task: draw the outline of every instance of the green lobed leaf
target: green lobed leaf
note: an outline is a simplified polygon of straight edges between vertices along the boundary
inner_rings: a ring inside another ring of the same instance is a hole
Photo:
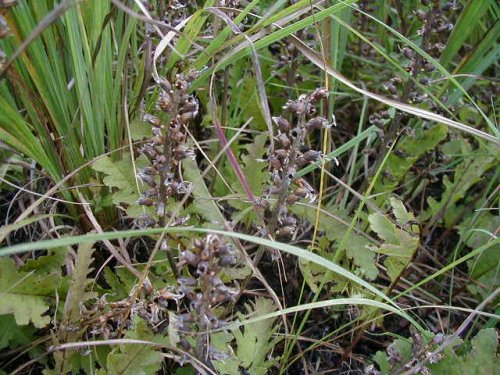
[[[378,276],[378,271],[375,262],[375,254],[367,247],[370,243],[368,239],[352,231],[346,241],[346,251],[347,257],[353,261],[358,272],[365,278],[369,280],[373,280]],[[341,212],[325,208],[320,214],[319,227],[319,231],[324,231],[327,238],[334,243],[342,241],[349,225],[333,218],[338,216],[342,219],[345,215]],[[311,222],[315,222],[316,216],[316,208],[303,205],[294,205],[290,210],[298,216],[307,218]],[[324,275],[325,270],[312,264],[308,268],[317,275],[312,278],[322,280],[317,277],[319,272]],[[307,271],[306,262],[308,261],[301,260],[301,268],[304,267],[304,271]],[[336,275],[332,274],[336,282],[341,282],[342,278],[340,278]],[[322,256],[332,258],[325,252]],[[315,288],[311,283],[311,288]],[[315,268],[318,269],[316,273]]]
[[[416,163],[419,158],[427,152],[432,150],[447,136],[448,130],[444,124],[439,124],[427,130],[416,130],[414,136],[404,136],[402,140],[397,144],[397,149],[405,154],[404,158],[393,153],[388,158],[385,165],[386,176],[377,180],[374,186],[374,192],[382,192],[391,191],[397,187],[405,178],[413,165]]]
[[[393,282],[396,280],[403,270],[407,267],[419,245],[419,230],[416,225],[412,225],[411,228],[405,229],[407,222],[414,222],[414,215],[407,211],[402,202],[392,197],[390,201],[392,207],[392,211],[400,227],[396,226],[387,216],[381,213],[376,213],[369,215],[368,219],[372,230],[385,242],[377,247],[373,247],[373,251],[386,256],[384,263],[387,269],[387,273]]]
[[[221,373],[238,374],[240,367],[244,368],[252,375],[264,375],[268,373],[269,368],[275,364],[278,359],[269,360],[268,355],[280,339],[272,337],[277,329],[277,327],[273,327],[274,318],[251,323],[245,326],[243,330],[235,329],[231,331],[236,341],[236,346],[235,355],[223,361],[215,361],[214,366]],[[258,316],[272,312],[275,308],[271,300],[263,298],[257,298],[253,303],[245,305],[248,314]],[[218,337],[219,344],[229,344],[231,338],[227,333],[223,333],[223,336]],[[243,319],[242,313],[238,315]]]
[[[477,183],[483,180],[484,174],[498,162],[499,152],[497,148],[488,149],[487,147],[480,147],[477,153],[475,152],[473,158],[471,153],[472,149],[469,143],[465,140],[461,140],[460,147],[462,151],[460,156],[464,159],[455,167],[453,179],[445,175],[443,178],[444,192],[439,200],[429,197],[428,200],[429,208],[419,216],[419,220],[424,221],[428,220],[432,217],[440,218],[444,216],[447,209],[452,206],[465,197],[468,190]]]
[[[0,336],[0,350],[6,348],[15,348],[22,345],[28,344],[34,340],[34,336],[36,329],[30,326],[21,326],[17,324],[14,316],[10,314],[0,315],[0,332],[3,332]]]
[[[153,346],[140,344],[128,344],[114,347],[112,351],[107,358],[107,373],[111,375],[155,375],[160,369],[163,362],[163,357]],[[135,339],[151,341],[155,338],[148,326],[146,321],[138,317],[134,319],[134,325],[133,330],[126,331],[125,339]]]
[[[434,375],[455,375],[470,374],[493,375],[497,374],[500,367],[500,360],[497,354],[498,344],[498,334],[496,330],[492,328],[488,328],[480,331],[471,341],[472,350],[464,355],[460,356],[450,347],[445,350],[443,359],[436,364],[428,366]]]
[[[134,165],[131,159],[130,153],[124,153],[121,159],[117,161],[113,161],[110,157],[106,156],[99,159],[93,164],[92,168],[97,171],[105,174],[103,181],[106,186],[115,190],[112,195],[112,202],[117,205],[122,204],[128,205],[127,213],[132,217],[137,216],[143,212],[143,208],[136,203],[142,190],[141,183],[139,183],[139,191],[134,172]],[[143,155],[135,160],[135,168],[138,170],[148,165],[147,160]]]
[[[13,314],[18,325],[26,325],[32,322],[36,327],[41,328],[45,327],[50,321],[50,316],[43,316],[48,310],[50,306],[46,297],[54,295],[62,280],[60,272],[42,273],[39,274],[34,271],[24,272],[17,269],[13,260],[9,258],[0,258],[0,301],[0,315],[9,314]]]

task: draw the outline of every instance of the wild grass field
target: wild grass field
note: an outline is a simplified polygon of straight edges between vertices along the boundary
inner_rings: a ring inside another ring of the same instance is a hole
[[[500,6],[492,0],[0,0],[0,374],[251,374],[399,374],[499,374],[497,321],[500,313],[499,175],[498,76]]]

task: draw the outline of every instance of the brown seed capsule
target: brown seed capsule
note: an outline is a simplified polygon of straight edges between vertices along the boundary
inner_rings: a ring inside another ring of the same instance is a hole
[[[140,172],[141,173],[145,175],[154,176],[158,174],[158,170],[157,172],[156,168],[148,166],[141,169]]]
[[[181,79],[177,81],[176,80],[175,86],[179,91],[184,92],[187,90],[188,86],[189,86],[187,81],[185,80]]]
[[[378,118],[375,118],[370,120],[370,123],[380,128],[383,128],[385,124],[384,121]]]
[[[318,88],[310,95],[311,101],[315,102],[319,101],[328,97],[328,91],[324,88]]]
[[[172,89],[171,83],[166,79],[160,79],[159,85],[166,93],[170,93]]]
[[[193,111],[195,112],[185,112],[180,115],[180,119],[182,123],[186,123],[195,118],[197,114],[197,111]]]
[[[151,198],[157,198],[158,196],[158,189],[156,188],[152,188],[145,191],[144,194],[145,196]]]
[[[139,205],[142,205],[150,207],[154,205],[154,203],[155,203],[153,199],[143,196],[142,196],[137,200],[137,204]]]
[[[446,23],[444,24],[438,28],[436,30],[437,33],[449,32],[450,31],[453,29],[454,25],[450,23]]]
[[[158,135],[160,136],[155,136],[151,137],[151,141],[156,145],[162,145],[164,142],[165,137],[162,135]]]
[[[280,228],[279,228],[276,233],[280,236],[292,236],[296,229],[296,227],[294,226],[284,226]]]
[[[221,267],[227,267],[234,266],[237,262],[236,257],[233,255],[229,254],[225,254],[225,255],[220,256],[218,265]]]
[[[139,228],[143,229],[149,227],[153,227],[156,223],[156,222],[150,215],[146,214],[141,214],[136,220],[136,224],[137,224]]]
[[[182,113],[187,112],[198,112],[198,107],[199,107],[198,103],[194,100],[190,101],[189,101],[182,106],[180,110]]]
[[[169,93],[164,92],[160,94],[158,101],[158,108],[163,111],[166,112],[171,112],[173,108],[173,101]]]
[[[145,114],[143,118],[144,121],[147,122],[156,127],[160,127],[161,125],[161,120],[157,117],[149,114]]]
[[[149,159],[153,159],[156,157],[157,153],[157,152],[151,145],[147,144],[146,143],[139,151],[139,152],[146,156]]]
[[[184,261],[188,264],[194,267],[196,267],[200,261],[200,257],[189,250],[184,250],[186,251],[181,252],[181,256]]]
[[[170,132],[169,135],[169,139],[176,142],[177,143],[181,143],[184,141],[185,137],[185,136],[182,132],[178,131],[176,132]]]
[[[286,203],[289,205],[291,205],[295,203],[301,199],[302,198],[298,196],[292,193],[293,194],[288,195],[288,197],[286,199]]]
[[[397,93],[397,88],[394,84],[390,83],[382,86],[392,94],[396,95]]]
[[[286,150],[282,149],[276,149],[274,153],[277,158],[281,161],[283,162],[288,156],[288,152]]]
[[[299,110],[299,106],[297,102],[292,100],[288,100],[286,104],[282,107],[283,109],[284,110],[289,112],[293,114],[297,114]]]
[[[406,47],[402,49],[402,52],[405,57],[409,59],[413,59],[415,56],[415,54],[413,50],[407,47]]]
[[[329,121],[322,117],[315,117],[307,122],[306,127],[309,130],[319,129],[327,126]]]
[[[264,209],[268,209],[270,208],[270,204],[266,199],[262,198],[256,198],[255,201],[255,205],[263,208]]]
[[[309,163],[304,157],[302,154],[298,154],[296,159],[296,163],[298,167],[303,167]]]
[[[287,133],[290,129],[290,123],[285,118],[281,117],[273,117],[273,121],[275,122],[279,129],[281,133]]]
[[[150,175],[145,174],[141,172],[139,172],[138,175],[139,179],[151,187],[155,187],[156,186],[156,182],[154,177]]]
[[[290,148],[291,144],[291,142],[289,138],[285,133],[280,133],[278,137],[278,140],[284,149],[288,150]]]
[[[276,156],[272,155],[268,158],[268,160],[269,166],[274,170],[278,170],[282,168],[282,164],[281,162]]]
[[[293,194],[301,198],[305,198],[309,193],[309,192],[306,188],[302,187],[299,187],[295,189]]]
[[[179,161],[189,157],[193,157],[195,156],[194,151],[182,144],[179,144],[174,151],[174,158]]]
[[[309,162],[313,162],[318,160],[321,156],[321,152],[313,150],[310,150],[306,152],[305,151],[304,156],[305,160]]]

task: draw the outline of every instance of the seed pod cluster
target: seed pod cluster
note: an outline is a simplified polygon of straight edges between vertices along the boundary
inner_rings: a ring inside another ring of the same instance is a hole
[[[143,144],[138,151],[149,159],[150,165],[138,170],[138,178],[149,187],[140,197],[137,201],[139,205],[156,208],[157,220],[150,217],[143,217],[140,221],[140,226],[154,226],[155,224],[164,225],[164,219],[166,215],[166,207],[168,198],[181,196],[189,192],[192,184],[183,180],[179,172],[179,164],[183,159],[195,157],[194,151],[185,144],[186,136],[186,128],[193,119],[197,116],[199,107],[197,99],[188,93],[189,85],[196,78],[197,72],[186,74],[178,74],[172,84],[166,78],[160,82],[160,90],[157,107],[160,111],[165,112],[169,119],[167,127],[159,117],[149,114],[144,115],[144,120],[150,124],[152,129],[152,136],[149,141]]]
[[[434,65],[428,61],[413,49],[407,46],[403,46],[400,51],[401,55],[406,62],[406,70],[413,78],[413,80],[407,80],[403,79],[399,76],[394,76],[381,85],[391,98],[399,101],[403,101],[410,104],[416,104],[427,103],[434,113],[443,113],[442,109],[436,106],[434,102],[429,100],[428,95],[420,91],[417,85],[428,86],[433,83],[432,74],[435,70]],[[449,1],[441,7],[440,1],[428,0],[420,0],[423,7],[413,10],[413,16],[422,24],[417,33],[421,40],[420,49],[439,61],[442,52],[445,47],[445,43],[449,33],[453,29],[453,25],[447,19],[449,12],[457,9],[456,1]],[[370,116],[370,122],[381,129],[388,123],[389,118],[385,116],[381,113],[377,112]],[[445,98],[441,98],[441,101],[445,102]]]
[[[179,292],[189,301],[189,312],[179,316],[180,328],[178,332],[182,332],[181,344],[187,352],[193,350],[192,344],[188,344],[187,335],[206,332],[220,327],[224,322],[219,321],[214,308],[233,299],[238,293],[238,288],[234,285],[227,285],[221,278],[221,273],[224,268],[237,266],[238,260],[232,247],[215,235],[208,235],[203,239],[194,240],[191,249],[181,252],[179,267],[189,267],[191,276],[178,278]],[[196,341],[195,354],[200,358],[206,358],[210,359],[214,349],[210,347],[203,335],[197,334],[201,339]]]
[[[319,88],[309,94],[302,95],[296,100],[288,100],[284,106],[282,116],[272,118],[277,129],[276,146],[272,154],[267,158],[272,184],[267,190],[261,201],[264,201],[272,196],[276,197],[276,203],[271,208],[271,203],[266,203],[265,207],[269,207],[270,217],[267,224],[267,230],[274,235],[290,237],[295,234],[297,227],[297,221],[288,211],[287,207],[303,199],[314,201],[316,197],[314,190],[303,177],[298,178],[294,177],[298,170],[311,163],[318,161],[322,157],[321,152],[309,149],[306,143],[307,135],[320,128],[328,128],[332,125],[327,119],[316,115],[316,105],[328,96],[327,90]],[[260,202],[261,207],[265,206]]]
[[[428,1],[422,0],[423,8],[417,9],[413,12],[414,16],[421,22],[421,26],[417,33],[422,39],[420,48],[438,61],[445,46],[445,43],[449,33],[453,28],[453,24],[448,21],[447,17],[447,13],[457,9],[456,1],[448,1],[445,5],[441,6],[439,1]],[[431,80],[424,74],[433,72],[435,67],[412,49],[408,47],[403,47],[400,52],[407,60],[407,70],[411,75],[415,77],[423,75],[419,80],[421,84],[426,85],[430,84]],[[413,102],[418,104],[418,100]]]

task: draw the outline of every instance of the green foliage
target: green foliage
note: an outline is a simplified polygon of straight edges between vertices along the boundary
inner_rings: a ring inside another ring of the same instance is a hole
[[[389,156],[385,164],[384,175],[377,180],[374,187],[374,192],[389,192],[396,188],[406,177],[411,168],[417,161],[417,160],[427,152],[432,150],[448,135],[448,128],[444,125],[438,124],[425,131],[419,127],[413,136],[402,136],[402,139],[398,142],[397,149],[401,156],[393,153]]]
[[[93,269],[89,266],[93,261],[92,254],[94,253],[93,244],[89,243],[85,243],[78,247],[77,257],[75,267],[71,276],[71,281],[64,305],[64,309],[61,321],[64,327],[61,331],[65,335],[63,342],[76,340],[78,335],[75,334],[74,326],[80,321],[80,309],[81,304],[86,302],[91,299],[97,297],[97,292],[88,292],[87,289],[94,279],[88,279],[88,275]]]
[[[108,374],[117,375],[154,375],[160,370],[163,360],[163,356],[153,346],[144,344],[123,344],[114,347],[107,357],[106,369]],[[134,321],[134,325],[133,329],[127,331],[125,335],[125,339],[134,339],[146,341],[152,341],[154,337],[148,326],[147,322],[137,317]]]
[[[75,342],[79,340],[81,335],[81,328],[79,324],[81,316],[80,312],[82,304],[93,298],[97,297],[97,292],[87,292],[88,286],[94,281],[88,278],[88,274],[93,270],[90,266],[93,260],[92,255],[94,251],[91,243],[80,244],[77,253],[77,257],[74,269],[71,278],[69,289],[67,293],[58,334],[58,343]],[[54,356],[56,363],[55,368],[58,373],[67,373],[70,369],[70,362],[74,363],[73,372],[78,372],[80,366],[76,361],[86,362],[86,360],[81,358],[73,358],[76,356],[81,357],[78,353],[71,350],[57,351]]]
[[[373,280],[378,276],[378,271],[375,262],[375,254],[367,247],[371,243],[367,238],[362,236],[355,232],[351,231],[348,235],[346,242],[346,252],[348,259],[352,260],[353,264],[352,268],[355,273],[369,280]],[[335,245],[341,242],[343,238],[347,233],[349,218],[343,213],[337,210],[331,210],[324,208],[320,215],[320,219],[318,223],[320,231],[324,231],[326,239],[322,240],[323,246],[320,246],[320,255],[328,259],[332,259],[335,249]],[[310,287],[315,291],[323,278],[325,272],[324,268],[310,263],[306,261],[300,261],[301,270]],[[315,207],[304,206],[293,206],[291,211],[300,217],[305,217],[311,222],[315,222],[316,216],[316,212]],[[329,273],[330,281],[334,281],[339,285],[334,289],[341,290],[345,284],[345,280],[338,275]]]
[[[496,374],[500,363],[497,353],[498,341],[498,335],[495,329],[490,328],[481,330],[470,342],[471,350],[464,350],[468,347],[467,343],[463,344],[462,340],[456,339],[447,343],[445,349],[438,355],[433,356],[434,359],[428,358],[424,366],[434,375],[459,375],[465,372],[469,374],[479,374],[492,375]],[[423,356],[428,356],[440,346],[430,340],[431,334],[426,338],[422,338],[418,344],[414,339],[397,339],[391,344],[391,348],[387,353],[396,353],[387,355],[385,352],[377,352],[373,359],[379,367],[382,374],[393,374],[402,369],[404,364],[412,363],[412,367],[424,358],[415,357],[416,353]],[[400,361],[393,361],[397,357]]]
[[[115,205],[119,205],[123,204],[127,205],[127,212],[129,216],[136,217],[143,213],[143,208],[136,203],[141,192],[138,188],[139,184],[133,172],[135,163],[135,171],[148,165],[147,159],[142,156],[133,161],[129,153],[124,153],[121,159],[117,161],[113,161],[110,157],[102,157],[93,164],[93,169],[97,171],[105,174],[103,181],[106,186],[115,190],[112,194],[112,201]]]
[[[415,218],[412,213],[407,211],[402,202],[391,196],[390,202],[394,216],[398,225],[394,224],[387,216],[381,213],[376,213],[369,215],[368,219],[372,230],[384,241],[379,247],[373,247],[373,251],[386,256],[384,263],[387,269],[387,273],[391,279],[392,282],[396,281],[401,272],[407,267],[419,245],[419,235],[420,231],[418,227],[415,223]]]
[[[50,316],[46,315],[50,306],[48,302],[51,298],[55,298],[55,294],[61,284],[62,278],[60,270],[51,270],[47,272],[30,271],[26,272],[17,269],[14,260],[7,258],[0,258],[0,298],[2,302],[0,305],[0,315],[9,314],[13,314],[18,325],[26,325],[31,322],[36,328],[44,328],[51,320]]]
[[[500,249],[500,245],[493,245],[477,256],[467,262],[470,277],[474,282],[468,283],[467,287],[472,293],[477,294],[484,298],[490,295],[498,286],[500,282],[500,259],[498,256]],[[462,238],[464,238],[468,247],[475,249],[485,244],[494,237],[494,233],[500,226],[500,217],[492,215],[488,212],[483,212],[475,222],[471,216],[458,227]],[[477,229],[468,229],[472,227]]]
[[[482,329],[470,342],[471,350],[459,356],[453,348],[449,348],[444,351],[444,358],[436,364],[429,366],[433,374],[440,375],[460,375],[466,372],[470,374],[477,374],[492,375],[497,374],[500,364],[500,359],[497,354],[498,346],[498,333],[494,328]]]
[[[270,367],[277,363],[277,358],[269,360],[268,355],[279,341],[279,338],[272,338],[278,327],[273,327],[273,319],[268,319],[253,323],[244,326],[243,331],[236,329],[231,331],[231,333],[220,333],[212,335],[213,345],[218,349],[226,353],[230,357],[220,361],[215,361],[214,365],[219,373],[238,374],[241,368],[245,369],[250,375],[264,375],[268,373]],[[271,300],[263,298],[257,298],[251,305],[245,304],[248,314],[263,315],[272,312],[275,308]],[[236,349],[234,351],[230,349],[230,344],[233,339],[235,340]],[[238,314],[239,318],[243,319],[242,314]]]
[[[247,180],[250,188],[255,197],[261,197],[266,186],[266,183],[269,179],[269,174],[267,170],[267,164],[261,161],[265,156],[267,142],[269,137],[266,133],[262,133],[254,137],[253,142],[245,145],[246,150],[242,150],[240,157],[242,161],[242,170],[244,175],[248,176]],[[237,222],[242,221],[246,224],[253,222],[258,222],[258,218],[252,207],[251,202],[246,202],[239,199],[234,200],[232,198],[228,203],[233,207],[238,209],[232,217]],[[239,198],[246,198],[246,194],[240,182],[236,180],[234,183],[230,182],[237,194]],[[232,177],[232,173],[227,175]]]
[[[15,348],[22,345],[28,344],[34,340],[34,336],[36,329],[29,325],[18,325],[13,315],[11,314],[4,315],[0,315],[0,332],[2,332],[2,335],[0,335],[0,350],[7,348]]]
[[[444,192],[439,200],[429,197],[428,200],[429,207],[425,212],[420,215],[420,220],[424,221],[434,217],[440,218],[444,217],[447,226],[453,223],[453,220],[447,217],[447,210],[453,208],[455,204],[466,196],[467,191],[477,183],[482,180],[485,173],[496,164],[500,155],[499,151],[492,148],[482,147],[471,158],[472,152],[472,146],[465,140],[452,141],[443,147],[445,151],[452,153],[457,153],[463,159],[454,169],[454,176],[452,181],[446,174],[443,178]]]

